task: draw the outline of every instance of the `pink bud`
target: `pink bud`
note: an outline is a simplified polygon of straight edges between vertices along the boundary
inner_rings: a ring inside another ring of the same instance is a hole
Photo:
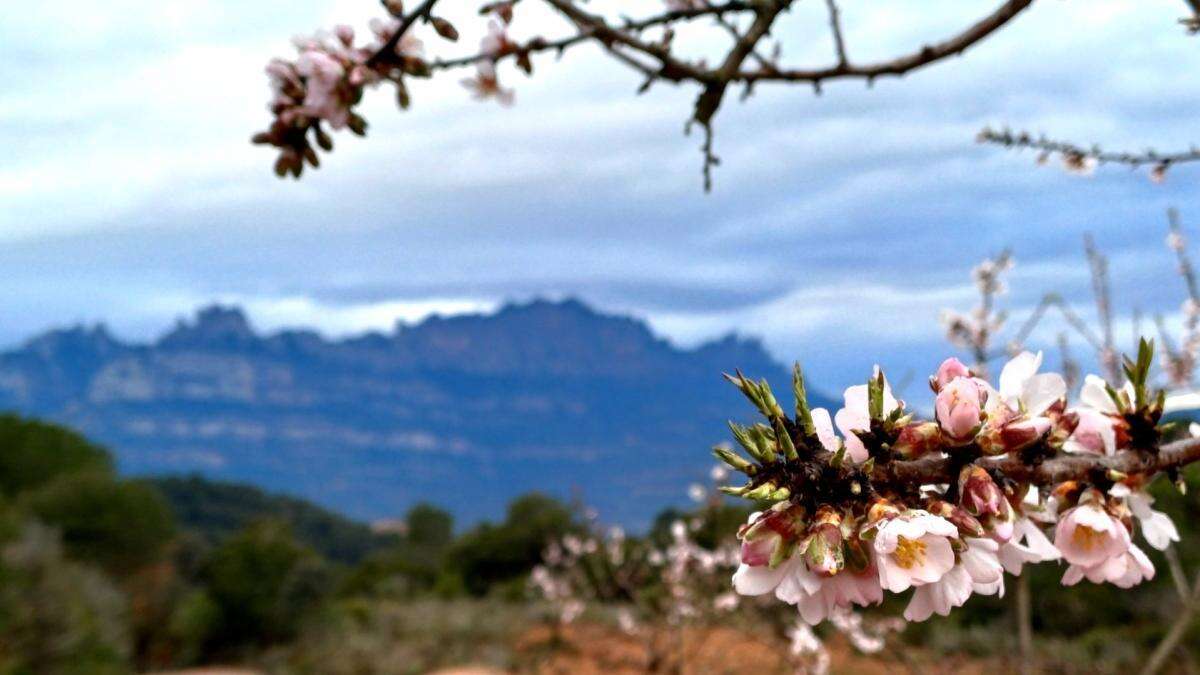
[[[972,379],[965,377],[957,377],[941,388],[936,399],[935,410],[938,423],[950,441],[961,444],[971,441],[978,432],[981,425],[981,416],[985,394],[979,385]]]
[[[970,377],[970,371],[963,363],[956,358],[952,357],[947,359],[940,365],[934,378],[935,390],[939,391],[953,380],[960,377]]]
[[[737,536],[742,540],[741,553],[741,562],[751,567],[774,566],[786,558],[786,554],[792,550],[804,528],[803,517],[803,509],[791,505],[786,502],[781,502],[773,508],[759,515],[741,528]]]
[[[1101,412],[1088,408],[1081,408],[1076,411],[1078,423],[1069,438],[1070,444],[1069,450],[1075,452],[1083,452],[1101,455],[1113,454],[1115,442],[1114,420]]]
[[[973,465],[965,467],[960,474],[959,482],[960,500],[963,507],[970,514],[978,518],[993,539],[1002,543],[1011,539],[1014,529],[1015,513],[1004,493],[987,472],[981,467]]]
[[[1050,419],[1043,417],[1036,417],[1029,419],[1014,422],[1004,425],[1000,432],[1000,439],[1005,451],[1010,452],[1017,452],[1037,442],[1047,434],[1052,424]]]
[[[336,36],[346,47],[350,47],[353,43],[354,37],[354,29],[350,26],[342,24],[335,27],[334,32]]]
[[[768,565],[776,546],[783,537],[773,532],[771,536],[765,536],[754,539],[744,539],[741,548],[741,562],[752,567],[764,566]]]
[[[959,485],[961,502],[968,512],[975,516],[999,514],[1007,503],[1003,493],[983,467],[973,465],[965,467],[960,474]]]

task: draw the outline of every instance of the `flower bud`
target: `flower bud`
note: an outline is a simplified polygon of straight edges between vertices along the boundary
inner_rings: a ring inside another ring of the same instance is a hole
[[[828,506],[822,506],[817,512],[814,522],[810,527],[808,536],[800,546],[809,570],[821,576],[832,576],[838,573],[845,565],[842,534],[840,529],[841,517],[834,509]]]
[[[909,424],[901,428],[896,441],[892,446],[893,452],[906,459],[914,459],[922,456],[930,452],[940,450],[943,445],[942,432],[937,422],[921,422],[919,423]]]
[[[1000,430],[1000,442],[1006,452],[1018,452],[1036,443],[1046,436],[1051,427],[1051,421],[1045,417],[1034,417],[1034,418],[1012,422],[1003,426]]]
[[[986,532],[980,522],[963,508],[942,500],[932,500],[928,505],[929,512],[947,519],[957,527],[961,536],[966,537],[978,538],[986,536]]]
[[[938,392],[956,378],[969,378],[971,374],[968,368],[960,361],[956,358],[952,357],[945,360],[939,367],[935,375],[931,380],[931,386],[935,392]]]
[[[348,25],[342,24],[334,27],[334,34],[336,37],[344,46],[349,47],[353,44],[355,33],[353,28]]]
[[[994,539],[1001,542],[1008,541],[1013,534],[1015,519],[1015,512],[1003,491],[982,467],[972,465],[963,468],[959,480],[960,502],[968,513],[978,518],[984,527]]]
[[[738,534],[742,542],[741,551],[741,562],[751,567],[766,566],[775,567],[790,556],[803,529],[803,509],[786,502],[781,502],[742,527]]]
[[[941,388],[936,398],[935,409],[937,420],[947,439],[956,444],[969,443],[980,430],[985,393],[975,381],[969,378],[958,377]]]
[[[961,503],[974,516],[999,513],[1002,508],[1001,504],[1006,502],[1003,492],[984,468],[975,465],[963,467],[959,477],[959,490]]]

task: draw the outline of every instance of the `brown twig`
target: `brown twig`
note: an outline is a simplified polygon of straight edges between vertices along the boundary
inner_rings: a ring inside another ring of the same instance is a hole
[[[1032,4],[1033,0],[1008,0],[993,12],[961,32],[942,42],[925,45],[913,53],[878,63],[857,66],[847,63],[819,69],[783,69],[773,73],[742,72],[736,77],[740,80],[757,81],[818,82],[831,79],[859,78],[871,81],[882,76],[900,76],[949,57],[961,54],[966,50],[1001,28]]]

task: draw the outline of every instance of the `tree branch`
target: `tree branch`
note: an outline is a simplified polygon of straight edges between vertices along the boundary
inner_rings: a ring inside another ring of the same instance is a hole
[[[367,66],[372,66],[382,61],[390,55],[394,55],[395,48],[406,33],[418,19],[428,19],[437,0],[424,0],[414,11],[406,15],[401,21],[399,26],[379,50],[374,53],[367,61]]]
[[[870,80],[880,76],[899,76],[954,55],[960,54],[1005,25],[1032,4],[1033,0],[1008,0],[991,14],[954,36],[940,43],[924,46],[914,53],[894,59],[873,64],[858,66],[845,63],[822,69],[785,69],[774,72],[742,72],[735,79],[746,81],[763,81],[818,82],[829,79],[844,78],[864,78]]]
[[[839,66],[848,66],[848,60],[843,37],[840,21],[840,13],[835,0],[826,0],[827,7],[830,17],[830,26],[836,54]]]
[[[1054,140],[1041,136],[1036,138],[1027,131],[1014,132],[1006,129],[1000,131],[985,127],[977,136],[977,142],[1003,146],[1010,149],[1028,149],[1040,151],[1042,160],[1053,154],[1061,155],[1073,168],[1081,170],[1087,168],[1084,162],[1117,164],[1137,168],[1150,165],[1163,173],[1170,165],[1200,161],[1200,148],[1192,147],[1187,150],[1170,153],[1159,153],[1151,149],[1143,152],[1120,151],[1116,152],[1104,151],[1098,146],[1084,147],[1071,142]],[[1161,173],[1154,177],[1160,179]]]
[[[979,459],[976,463],[988,470],[998,470],[1010,479],[1042,485],[1049,485],[1071,480],[1085,480],[1110,470],[1132,475],[1139,474],[1150,476],[1171,469],[1179,468],[1200,460],[1200,438],[1192,438],[1163,445],[1156,454],[1141,454],[1131,451],[1122,451],[1111,457],[1084,455],[1061,456],[1038,464],[1027,464],[1019,457],[1010,456]],[[885,463],[876,467],[872,475],[872,482],[878,485],[921,485],[951,483],[957,480],[958,464],[951,457],[928,457],[916,460]]]

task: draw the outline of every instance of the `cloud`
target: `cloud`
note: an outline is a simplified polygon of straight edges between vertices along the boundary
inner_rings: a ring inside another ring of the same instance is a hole
[[[429,311],[475,311],[512,298],[575,295],[647,318],[665,335],[689,342],[733,330],[763,335],[781,358],[800,357],[840,386],[878,357],[903,369],[930,368],[944,347],[936,318],[942,306],[970,307],[969,269],[980,257],[1011,246],[1020,262],[1012,277],[1014,316],[1032,308],[1044,291],[1060,292],[1085,311],[1090,296],[1079,243],[1086,230],[1111,254],[1117,301],[1127,311],[1176,311],[1180,298],[1162,242],[1166,205],[1195,203],[1193,169],[1179,167],[1163,187],[1113,169],[1086,180],[971,141],[980,126],[1005,124],[1105,146],[1170,149],[1190,140],[1200,93],[1190,86],[1200,55],[1175,23],[1179,8],[1120,0],[1038,4],[992,38],[960,57],[896,80],[827,83],[820,98],[804,87],[763,86],[745,104],[729,99],[717,120],[717,151],[723,158],[713,195],[700,193],[698,138],[681,133],[695,89],[662,85],[635,96],[640,79],[591,47],[537,60],[534,79],[505,70],[519,97],[511,110],[471,102],[454,77],[414,84],[415,108],[400,114],[384,90],[366,103],[372,126],[367,141],[341,134],[324,168],[298,183],[277,181],[269,172],[270,153],[247,144],[248,135],[266,123],[264,61],[289,50],[288,38],[344,19],[362,27],[378,5],[360,0],[222,1],[122,0],[99,4],[70,1],[32,6],[0,25],[0,144],[0,255],[10,299],[0,340],[12,343],[45,326],[106,318],[123,333],[146,338],[207,299],[238,300],[262,325],[311,324],[333,334],[376,328]],[[988,11],[987,3],[909,1],[844,8],[851,58],[868,62],[944,37]],[[778,30],[788,57],[807,64],[827,63],[831,50],[821,3],[799,3]],[[545,12],[519,16],[517,32],[555,34],[562,22]],[[466,53],[481,36],[483,23],[461,19],[462,42],[446,52]],[[714,33],[701,33],[680,43],[700,55],[712,49]],[[645,3],[628,0],[617,7],[639,12]]]

